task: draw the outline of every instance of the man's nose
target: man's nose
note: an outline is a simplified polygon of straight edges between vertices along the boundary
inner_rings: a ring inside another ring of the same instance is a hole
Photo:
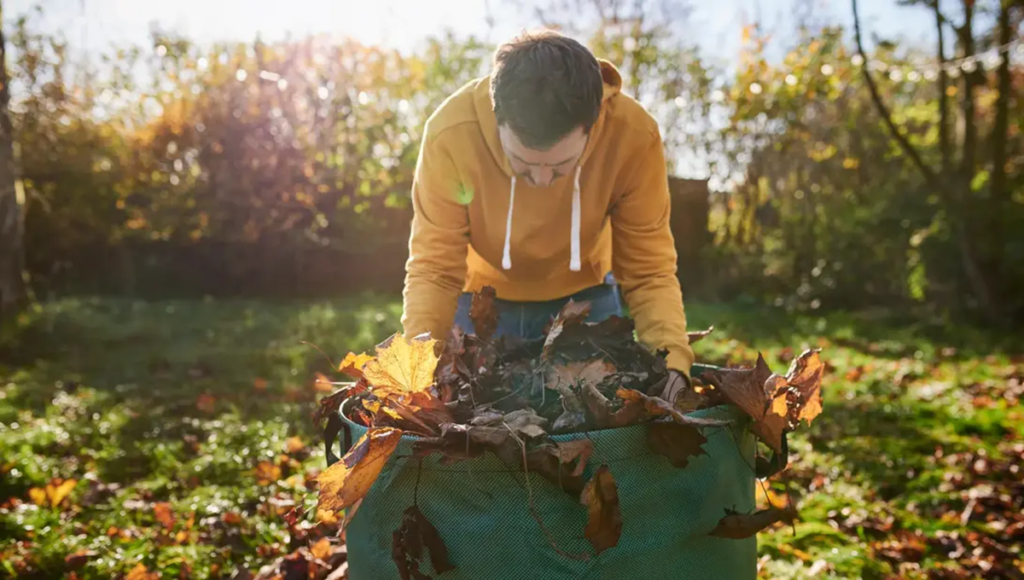
[[[551,184],[554,178],[554,172],[552,168],[540,167],[535,168],[531,168],[530,177],[536,187],[546,187]]]

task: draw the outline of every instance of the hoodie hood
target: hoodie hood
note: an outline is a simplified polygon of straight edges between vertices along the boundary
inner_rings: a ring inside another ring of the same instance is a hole
[[[478,83],[474,90],[474,103],[476,115],[485,141],[491,154],[496,162],[507,176],[514,177],[513,171],[500,141],[497,123],[490,94],[490,76]],[[579,162],[579,166],[583,166],[596,145],[597,138],[603,128],[608,100],[621,92],[622,78],[616,67],[610,62],[602,59],[598,59],[603,81],[603,91],[601,112],[590,132],[590,139]]]

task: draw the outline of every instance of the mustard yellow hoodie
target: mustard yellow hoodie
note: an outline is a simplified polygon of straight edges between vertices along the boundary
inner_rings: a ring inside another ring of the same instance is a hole
[[[498,128],[489,93],[489,76],[469,83],[450,96],[427,121],[412,188],[414,212],[404,297],[403,329],[408,336],[429,332],[436,338],[445,337],[452,324],[459,293],[493,286],[499,298],[517,301],[541,301],[564,297],[601,283],[609,270],[616,276],[636,327],[638,339],[650,348],[668,350],[668,367],[688,374],[694,357],[687,338],[681,289],[676,276],[676,254],[669,222],[670,202],[662,141],[656,121],[632,98],[620,93],[621,77],[613,65],[601,60],[604,89],[602,108],[576,172],[544,188],[534,188],[523,180],[517,182],[498,138]]]

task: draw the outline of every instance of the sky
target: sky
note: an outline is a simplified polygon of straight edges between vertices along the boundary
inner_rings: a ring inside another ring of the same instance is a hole
[[[405,50],[414,49],[425,37],[451,28],[458,33],[473,33],[495,43],[538,23],[517,5],[533,3],[529,0],[314,0],[177,0],[170,2],[151,0],[4,0],[6,21],[41,6],[44,12],[36,24],[45,31],[64,33],[73,49],[95,53],[113,45],[148,44],[151,25],[181,33],[195,41],[234,40],[252,41],[258,33],[267,40],[321,33],[353,37],[365,43],[383,45]],[[759,17],[766,27],[786,30],[793,10],[793,0],[692,0],[693,13],[683,27],[706,54],[729,60],[738,52],[741,26]],[[915,43],[931,43],[933,22],[926,9],[897,7],[896,0],[860,0],[864,31]],[[852,22],[849,0],[811,0],[815,19],[848,24]],[[488,13],[493,17],[493,28],[486,24]]]

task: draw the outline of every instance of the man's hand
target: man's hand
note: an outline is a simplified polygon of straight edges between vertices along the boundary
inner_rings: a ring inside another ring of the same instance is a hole
[[[680,392],[691,387],[688,378],[682,373],[678,371],[670,369],[668,375],[665,386],[660,395],[661,398],[673,405]]]

